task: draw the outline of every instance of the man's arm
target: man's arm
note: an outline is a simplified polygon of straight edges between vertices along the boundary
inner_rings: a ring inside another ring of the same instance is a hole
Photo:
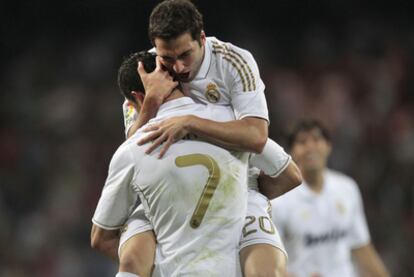
[[[212,143],[223,147],[229,149],[255,153],[261,153],[266,143],[268,135],[268,122],[264,119],[252,117],[247,117],[242,119],[226,122],[218,122],[206,119],[197,118],[193,121],[189,121],[189,132],[203,138]]]
[[[136,121],[128,128],[127,133],[127,138],[131,137],[138,129],[144,125],[151,119],[156,116],[156,114],[158,110],[162,103],[162,99],[156,96],[155,97],[147,96],[144,99],[140,112],[138,113],[138,117]]]
[[[93,223],[91,233],[91,247],[99,251],[113,260],[118,262],[118,253],[117,251],[119,243],[119,230],[106,230],[94,224]]]
[[[262,170],[258,180],[259,186],[259,191],[270,199],[275,198],[283,194],[301,184],[302,180],[301,172],[289,155],[285,152],[283,148],[271,139],[269,138],[266,143],[262,153],[250,155],[250,165]]]
[[[287,167],[279,176],[275,177],[271,177],[262,173],[260,175],[258,180],[259,186],[259,191],[263,194],[270,199],[276,198],[293,189],[298,186],[302,183],[302,178],[301,173],[295,162],[291,161]]]
[[[260,192],[265,195],[270,199],[275,198],[298,186],[302,182],[302,178],[300,170],[292,160],[290,156],[285,152],[283,148],[271,139],[269,138],[266,143],[262,153],[258,154],[253,154],[250,158],[250,165],[262,170],[258,180]]]
[[[186,115],[167,119],[157,124],[151,126],[143,131],[152,132],[143,139],[138,142],[139,146],[153,140],[152,144],[145,152],[150,153],[160,145],[163,144],[160,154],[161,158],[166,152],[171,144],[183,138],[188,134],[196,135],[206,141],[220,146],[229,149],[248,152],[261,153],[265,145],[268,134],[268,124],[266,120],[259,118],[251,117],[247,117],[239,120],[235,120],[227,122],[219,122],[190,115]]]
[[[352,250],[352,257],[356,262],[358,266],[359,271],[362,276],[385,277],[389,277],[390,275],[374,247],[371,243],[369,244]]]
[[[159,58],[157,55],[156,60],[156,67],[154,71],[149,73],[146,72],[142,63],[143,62],[139,62],[137,70],[143,84],[145,91],[145,95],[143,103],[138,115],[138,119],[134,123],[129,129],[127,133],[127,139],[131,136],[141,127],[148,122],[151,118],[155,117],[156,113],[163,102],[170,94],[174,88],[178,85],[178,82],[173,80],[173,79],[167,71],[163,69]]]
[[[117,262],[118,256],[117,252],[119,241],[119,232],[129,215],[131,209],[135,204],[137,200],[137,196],[131,185],[133,182],[135,174],[135,165],[134,160],[128,145],[121,145],[114,154],[109,165],[108,174],[106,181],[92,219],[93,224],[91,232],[91,244],[92,248],[96,249],[108,256]]]

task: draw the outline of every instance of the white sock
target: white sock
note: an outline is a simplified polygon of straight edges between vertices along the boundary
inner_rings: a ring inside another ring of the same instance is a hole
[[[139,275],[127,272],[118,272],[115,277],[140,277]]]

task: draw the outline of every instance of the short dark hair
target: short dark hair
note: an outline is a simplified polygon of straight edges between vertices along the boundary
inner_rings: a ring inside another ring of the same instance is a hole
[[[137,52],[130,55],[124,59],[118,71],[118,85],[120,89],[122,95],[131,101],[136,102],[134,98],[131,93],[133,91],[139,91],[145,93],[142,81],[137,71],[138,61],[140,61],[143,63],[145,71],[149,73],[155,70],[156,64],[155,60],[156,54],[145,51],[140,51],[142,52]]]
[[[330,142],[331,141],[331,137],[329,131],[325,128],[321,122],[315,119],[306,119],[300,121],[295,124],[291,131],[288,135],[288,146],[289,150],[291,150],[296,141],[298,135],[302,132],[308,132],[315,129],[319,130],[326,141]]]
[[[149,25],[149,38],[153,45],[156,38],[160,38],[166,40],[174,39],[183,34],[189,32],[194,40],[198,40],[201,44],[200,35],[203,28],[203,21],[202,14],[197,9],[193,3],[188,0],[166,0],[157,5],[153,10],[150,16]]]

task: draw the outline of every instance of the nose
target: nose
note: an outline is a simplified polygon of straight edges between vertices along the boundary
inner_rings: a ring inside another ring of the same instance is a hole
[[[304,144],[304,148],[308,151],[313,150],[316,144],[316,142],[315,141],[311,139],[307,139]]]
[[[177,73],[182,73],[184,71],[185,67],[182,61],[178,60],[176,60],[174,66],[173,65],[173,70]]]

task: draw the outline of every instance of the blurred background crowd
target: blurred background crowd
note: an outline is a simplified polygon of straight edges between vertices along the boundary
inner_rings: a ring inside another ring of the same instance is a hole
[[[0,101],[0,276],[114,276],[115,265],[89,247],[89,235],[92,216],[105,179],[110,158],[124,137],[121,105],[123,101],[116,84],[117,69],[123,57],[134,51],[151,48],[146,31],[151,8],[159,1],[118,1],[2,1],[0,5]],[[360,186],[373,242],[393,276],[414,276],[414,112],[414,20],[406,1],[388,3],[361,1],[284,1],[194,1],[204,16],[206,33],[250,50],[257,60],[266,88],[266,95],[271,118],[270,136],[284,146],[286,133],[296,120],[311,117],[320,119],[332,133],[334,149],[329,166],[352,176]]]

